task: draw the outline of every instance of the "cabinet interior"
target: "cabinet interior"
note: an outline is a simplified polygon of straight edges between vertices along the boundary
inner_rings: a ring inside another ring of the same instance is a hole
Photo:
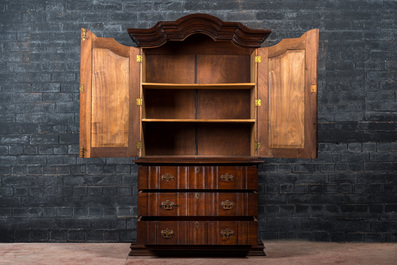
[[[255,114],[253,105],[255,97],[255,73],[251,66],[254,49],[250,48],[242,48],[226,41],[214,41],[208,36],[201,34],[194,34],[182,42],[169,42],[158,48],[143,49],[142,87],[143,109],[142,115],[143,151],[144,156],[166,155],[200,156],[252,156],[255,131]]]

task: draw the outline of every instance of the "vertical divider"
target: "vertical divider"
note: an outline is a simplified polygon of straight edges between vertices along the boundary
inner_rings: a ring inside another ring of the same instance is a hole
[[[198,124],[195,124],[195,155],[198,155]],[[198,99],[198,91],[199,90],[195,89],[195,119],[197,119]],[[197,84],[197,55],[195,55],[195,67],[194,65],[195,73],[195,78],[194,83]]]

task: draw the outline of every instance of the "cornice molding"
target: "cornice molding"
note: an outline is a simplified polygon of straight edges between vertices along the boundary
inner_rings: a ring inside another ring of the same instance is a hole
[[[271,32],[271,30],[253,29],[249,28],[238,22],[225,22],[216,17],[206,14],[192,14],[183,17],[175,21],[161,21],[151,28],[145,29],[128,28],[127,30],[132,40],[137,43],[138,47],[149,48],[154,48],[162,46],[168,41],[182,41],[194,34],[204,34],[210,37],[215,41],[230,41],[238,46],[249,48],[258,48]]]

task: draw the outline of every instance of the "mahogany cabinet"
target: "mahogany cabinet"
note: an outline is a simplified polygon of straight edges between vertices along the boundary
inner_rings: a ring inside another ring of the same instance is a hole
[[[138,223],[137,242],[131,246],[131,255],[204,252],[216,255],[229,252],[251,254],[263,254],[263,248],[257,238],[258,186],[257,165],[266,157],[295,158],[315,158],[317,154],[317,83],[318,29],[310,30],[299,38],[285,39],[276,45],[262,48],[261,44],[272,31],[268,30],[250,29],[237,22],[224,22],[212,16],[203,14],[192,14],[173,21],[159,22],[151,29],[127,29],[137,47],[124,46],[109,38],[98,37],[84,28],[81,32],[80,137],[80,157],[136,157],[135,163],[139,165]]]

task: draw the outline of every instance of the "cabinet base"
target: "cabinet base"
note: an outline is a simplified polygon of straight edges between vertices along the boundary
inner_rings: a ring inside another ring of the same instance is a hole
[[[139,245],[132,243],[130,247],[131,251],[129,252],[129,256],[142,256],[165,257],[234,257],[257,256],[266,256],[264,250],[264,246],[262,242],[259,241],[257,245],[249,246],[242,246],[238,245],[230,246],[220,246],[208,245],[192,246],[182,245],[178,246],[172,245],[155,245],[151,246],[143,245]]]

